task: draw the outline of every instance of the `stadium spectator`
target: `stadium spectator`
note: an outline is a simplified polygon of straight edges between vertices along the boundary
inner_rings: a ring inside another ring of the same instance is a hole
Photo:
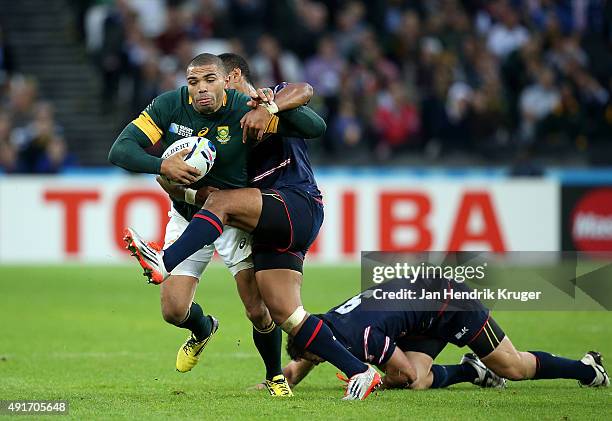
[[[216,37],[228,38],[233,36],[233,29],[229,15],[227,2],[216,0],[194,0],[192,6],[193,10],[192,15],[192,20],[188,29],[188,32],[191,39],[202,39]]]
[[[398,82],[394,82],[389,87],[387,91],[380,95],[378,106],[375,112],[374,123],[375,131],[378,139],[380,139],[376,147],[377,157],[382,160],[388,159],[392,153],[406,146],[415,145],[418,140],[419,125],[420,123],[418,110],[414,104],[409,100],[404,86]]]
[[[295,82],[303,80],[302,72],[300,63],[295,55],[288,51],[283,51],[277,40],[268,34],[263,34],[258,41],[258,52],[251,60],[253,69],[256,74],[260,86],[274,86],[284,81],[291,82]]]
[[[11,141],[17,152],[17,165],[16,172],[25,173],[52,173],[59,172],[64,166],[68,164],[71,157],[67,155],[65,142],[62,136],[63,129],[54,121],[54,112],[50,103],[40,102],[35,106],[33,119],[25,126],[15,128],[11,135]]]
[[[521,25],[517,12],[508,5],[504,5],[501,11],[500,22],[494,25],[491,29],[488,35],[488,40],[487,44],[490,51],[500,58],[504,58],[509,54],[520,47],[527,42],[529,38],[529,34],[526,28]]]
[[[321,39],[326,36],[327,24],[329,14],[327,8],[324,4],[314,1],[299,1],[297,4],[297,27],[294,25],[289,26],[290,30],[289,34],[293,36],[289,46],[298,56],[302,60],[307,59],[317,53]],[[285,22],[286,25],[291,22]]]
[[[108,12],[103,21],[102,40],[100,48],[97,54],[103,81],[103,88],[101,94],[104,107],[106,111],[110,111],[115,104],[119,87],[121,76],[127,72],[127,62],[125,54],[125,45],[127,41],[126,32],[129,28],[137,25],[137,21],[136,16],[126,0],[116,0],[114,5]]]
[[[8,83],[8,81],[13,71],[13,62],[12,49],[8,43],[5,37],[2,26],[0,26],[0,95],[4,88]]]
[[[346,62],[338,52],[335,40],[331,37],[324,37],[319,42],[317,54],[313,56],[306,61],[304,70],[305,80],[312,85],[317,94],[310,103],[323,116],[330,122],[335,120],[338,107],[338,100],[342,82],[343,75],[346,68]],[[324,139],[324,149],[329,152],[335,149],[335,143],[333,131],[326,131]]]
[[[553,72],[547,68],[536,67],[533,71],[536,75],[537,82],[525,88],[520,97],[520,107],[522,118],[521,128],[523,137],[527,140],[533,140],[534,132],[536,123],[548,116],[559,106],[561,98],[559,91],[555,85]]]
[[[16,151],[10,141],[10,135],[12,128],[9,114],[5,112],[0,112],[0,171],[7,172],[12,172],[16,169],[17,161]]]
[[[252,52],[256,47],[257,40],[264,33],[267,19],[266,10],[266,2],[262,0],[229,0],[229,5],[231,24],[233,28],[240,28],[240,30],[236,31],[236,35],[245,47],[247,51]]]
[[[166,55],[175,53],[177,46],[184,40],[188,38],[188,34],[187,25],[189,21],[185,12],[178,5],[170,5],[166,11],[166,19],[165,30],[156,38],[156,43],[162,54],[166,54]]]
[[[348,161],[352,158],[359,157],[364,148],[363,140],[365,133],[364,128],[355,110],[355,105],[350,100],[345,100],[340,103],[338,112],[333,119],[329,129],[331,142],[333,142],[331,148],[334,153],[334,158],[341,156]]]
[[[366,29],[365,18],[365,8],[362,2],[356,1],[351,1],[341,10],[337,18],[336,38],[340,51],[344,56],[348,56],[354,53],[362,33]]]
[[[37,98],[37,85],[36,80],[18,75],[11,80],[9,87],[9,102],[8,106],[12,127],[21,127],[27,125],[32,119],[34,115],[34,104]]]
[[[123,93],[125,105],[130,98],[130,110],[138,109],[154,94],[182,83],[181,64],[202,48],[230,49],[250,56],[257,85],[265,86],[284,81],[306,80],[314,86],[316,94],[311,105],[325,115],[330,125],[353,128],[353,119],[359,121],[361,147],[395,144],[395,139],[378,139],[373,131],[384,112],[379,103],[379,97],[391,97],[389,87],[399,81],[410,91],[413,105],[418,111],[419,140],[433,151],[440,145],[471,154],[482,152],[488,157],[493,153],[511,163],[519,151],[517,139],[537,140],[557,136],[560,127],[555,123],[562,115],[571,119],[571,140],[579,132],[580,148],[587,148],[598,138],[606,138],[609,132],[612,58],[609,48],[610,7],[599,1],[504,0],[482,1],[441,0],[408,2],[402,1],[316,0],[189,0],[155,1],[155,19],[169,23],[152,25],[153,18],[142,0],[107,0],[107,14],[104,26],[100,65],[105,79],[105,97],[109,104],[117,104],[116,91],[120,79],[134,77],[134,90]],[[345,141],[332,138],[335,130],[328,130],[322,151],[328,154]],[[577,142],[565,142],[567,148],[579,147]],[[354,103],[351,111],[345,102]],[[408,156],[403,151],[393,156]]]

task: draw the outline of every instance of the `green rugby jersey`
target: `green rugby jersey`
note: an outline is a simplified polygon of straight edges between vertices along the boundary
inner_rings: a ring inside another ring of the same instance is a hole
[[[228,188],[238,188],[247,186],[247,158],[253,145],[253,140],[242,144],[242,131],[239,120],[251,109],[245,105],[250,98],[236,90],[226,90],[221,108],[215,113],[206,115],[195,112],[186,86],[174,91],[165,93],[156,98],[137,118],[127,125],[115,141],[109,152],[109,161],[129,171],[154,174],[159,174],[162,162],[161,155],[174,141],[191,136],[203,136],[209,139],[215,144],[217,151],[215,163],[210,173],[192,187],[196,188],[207,185],[223,189]],[[294,109],[283,111],[271,117],[265,132],[288,137],[311,138],[322,136],[326,126],[322,118],[304,105]],[[186,203],[173,200],[174,206],[181,215],[188,220],[200,209]]]
[[[186,85],[174,91],[167,92],[159,96],[134,120],[126,128],[123,133],[139,140],[146,136],[154,147],[155,154],[160,155],[170,145],[177,140],[192,136],[202,136],[212,140],[217,150],[215,163],[211,171],[193,187],[207,185],[219,188],[238,188],[247,186],[247,158],[251,143],[243,143],[240,120],[250,109],[245,103],[251,98],[235,90],[225,90],[222,107],[216,112],[211,114],[201,114],[194,109]],[[198,207],[173,200],[174,206],[180,214],[188,220],[198,211]]]

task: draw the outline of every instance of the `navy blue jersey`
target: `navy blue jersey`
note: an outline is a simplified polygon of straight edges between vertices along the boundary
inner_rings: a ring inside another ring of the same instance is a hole
[[[250,186],[262,189],[275,189],[289,187],[294,187],[306,192],[313,197],[320,198],[321,194],[317,186],[307,151],[307,145],[305,140],[301,138],[292,138],[273,135],[258,143],[251,151],[247,171]],[[288,83],[283,83],[273,88],[275,93],[285,87]]]
[[[381,291],[392,292],[411,290],[423,290],[423,283],[413,284],[404,280],[396,280],[373,287],[367,290],[325,313],[321,317],[331,329],[338,340],[359,360],[379,365],[386,363],[396,348],[396,341],[402,337],[409,336],[425,335],[442,313],[447,303],[441,301],[438,306],[428,306],[426,311],[419,307],[419,303],[408,300],[403,300],[393,303],[387,301],[378,301],[373,297],[380,296]],[[449,281],[445,279],[423,280],[427,283],[426,290],[437,291],[443,290],[449,286]]]

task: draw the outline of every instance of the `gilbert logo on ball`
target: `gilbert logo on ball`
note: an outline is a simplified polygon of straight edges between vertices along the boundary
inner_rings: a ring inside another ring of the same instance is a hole
[[[212,168],[216,157],[216,149],[214,145],[209,139],[199,136],[201,137],[190,137],[178,140],[169,146],[163,154],[161,158],[166,159],[179,152],[185,150],[189,150],[189,153],[184,157],[184,161],[201,172],[201,174],[197,181],[204,177]]]

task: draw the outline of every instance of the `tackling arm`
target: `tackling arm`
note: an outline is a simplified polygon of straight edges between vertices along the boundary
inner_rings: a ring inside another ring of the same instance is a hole
[[[302,105],[305,105],[309,102],[313,95],[314,91],[311,85],[307,83],[289,83],[284,88],[277,92],[274,101],[278,108],[278,112],[294,109]]]
[[[261,141],[266,134],[278,134],[290,137],[314,138],[322,136],[327,128],[323,119],[311,109],[305,106],[311,99],[314,91],[311,85],[307,83],[293,83],[284,85],[275,95],[270,88],[256,90],[258,92],[248,104],[256,107],[241,119],[241,126],[243,130],[243,141],[246,141],[247,135]]]
[[[296,386],[302,379],[306,377],[311,370],[315,367],[315,364],[311,362],[303,359],[297,361],[295,360],[290,361],[283,369],[283,374],[289,383],[290,387]]]
[[[157,176],[156,180],[160,185],[174,200],[181,201],[200,207],[202,207],[211,192],[219,189],[209,186],[204,186],[197,190],[191,189],[181,185],[173,184],[169,182],[161,176]]]
[[[325,121],[317,113],[307,106],[301,106],[291,110],[281,112],[275,117],[279,120],[276,126],[276,133],[284,136],[295,137],[302,137],[306,139],[310,139],[320,137],[325,133],[327,127]]]
[[[270,88],[260,88],[255,91],[247,105],[254,109],[261,104],[265,104],[264,108],[274,109],[274,113],[296,108],[301,105],[305,105],[309,102],[313,95],[314,91],[310,84],[303,82],[301,83],[284,83],[277,86],[276,93]]]
[[[402,350],[396,347],[391,357],[383,367],[385,374],[383,378],[383,388],[408,388],[411,384],[417,380],[417,372]]]

